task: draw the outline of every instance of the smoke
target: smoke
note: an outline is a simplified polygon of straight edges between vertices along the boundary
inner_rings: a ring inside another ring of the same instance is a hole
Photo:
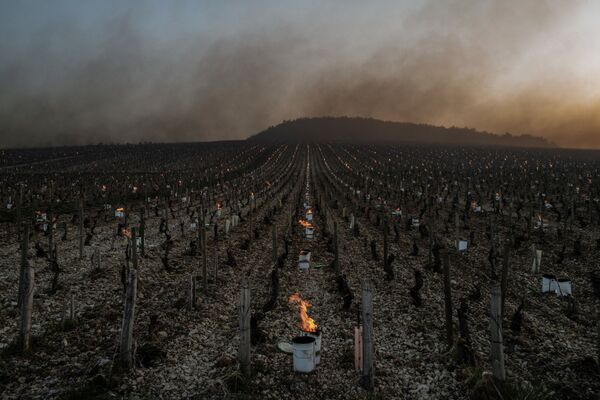
[[[454,0],[445,2],[429,1],[418,7],[396,7],[397,2],[373,6],[344,2],[308,5],[302,12],[246,10],[244,22],[235,17],[205,29],[179,29],[163,25],[149,29],[142,13],[126,10],[102,21],[97,30],[66,20],[53,20],[16,45],[0,39],[0,88],[0,143],[1,147],[151,141],[184,141],[242,139],[284,119],[328,115],[368,116],[383,119],[473,127],[501,133],[506,131],[542,135],[559,144],[572,147],[600,147],[600,118],[597,114],[600,98],[590,94],[584,78],[574,73],[566,80],[563,67],[574,62],[562,59],[545,44],[556,30],[573,23],[583,1],[482,1]],[[163,37],[160,28],[170,30]]]

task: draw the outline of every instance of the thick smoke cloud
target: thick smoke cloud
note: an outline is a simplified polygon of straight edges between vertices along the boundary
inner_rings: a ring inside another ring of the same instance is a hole
[[[574,1],[479,1],[457,0],[444,2],[430,1],[419,7],[394,9],[396,2],[367,6],[344,2],[309,5],[302,13],[247,11],[243,24],[230,21],[227,29],[181,30],[161,38],[161,24],[153,30],[140,29],[140,11],[125,10],[102,22],[97,32],[68,21],[54,20],[32,35],[16,44],[0,40],[0,53],[6,55],[0,63],[0,142],[1,147],[119,142],[241,139],[282,120],[305,116],[344,115],[473,127],[497,132],[530,133],[544,136],[566,147],[600,147],[600,97],[589,96],[585,81],[578,75],[565,78],[560,57],[544,59],[556,50],[543,46],[549,33],[571,22],[582,3]],[[538,65],[546,59],[548,68]]]

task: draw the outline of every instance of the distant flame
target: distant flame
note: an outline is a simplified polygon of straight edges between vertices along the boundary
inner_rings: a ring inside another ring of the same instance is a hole
[[[307,301],[302,299],[299,293],[295,293],[290,295],[288,299],[288,303],[295,303],[298,305],[300,314],[300,322],[299,326],[302,331],[307,332],[316,332],[318,327],[314,320],[308,316],[308,309],[313,306]]]
[[[299,222],[299,224],[305,228],[311,228],[313,227],[312,224],[305,220],[301,219],[297,222]]]
[[[222,203],[218,202],[217,201],[216,206],[218,210],[222,208],[221,204]]]
[[[115,210],[119,212],[124,212],[124,208],[122,207],[118,208]]]

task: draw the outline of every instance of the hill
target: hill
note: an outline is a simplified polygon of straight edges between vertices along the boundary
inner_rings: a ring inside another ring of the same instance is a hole
[[[431,143],[482,146],[537,147],[547,148],[556,147],[555,144],[543,138],[527,135],[514,136],[508,133],[499,135],[468,128],[446,127],[412,123],[384,121],[370,118],[350,117],[317,117],[315,118],[302,118],[283,122],[250,137],[249,141],[285,143],[326,142],[371,143]]]

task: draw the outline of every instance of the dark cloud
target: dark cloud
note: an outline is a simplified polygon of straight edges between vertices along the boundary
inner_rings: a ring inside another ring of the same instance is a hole
[[[359,15],[350,21],[327,19],[337,11],[330,3],[308,20],[263,21],[213,35],[201,31],[157,42],[160,32],[151,34],[138,28],[135,14],[129,11],[109,21],[97,34],[74,24],[51,24],[16,49],[0,41],[0,49],[11,56],[0,63],[0,146],[22,146],[111,142],[216,140],[244,138],[282,120],[305,116],[336,115],[360,115],[385,119],[466,126],[500,132],[541,134],[562,145],[600,147],[598,101],[581,99],[577,88],[565,89],[551,81],[542,83],[526,80],[502,88],[503,80],[552,27],[570,16],[564,11],[576,8],[577,2],[451,0],[447,2],[432,1],[397,20],[385,17],[385,8],[361,21]]]

